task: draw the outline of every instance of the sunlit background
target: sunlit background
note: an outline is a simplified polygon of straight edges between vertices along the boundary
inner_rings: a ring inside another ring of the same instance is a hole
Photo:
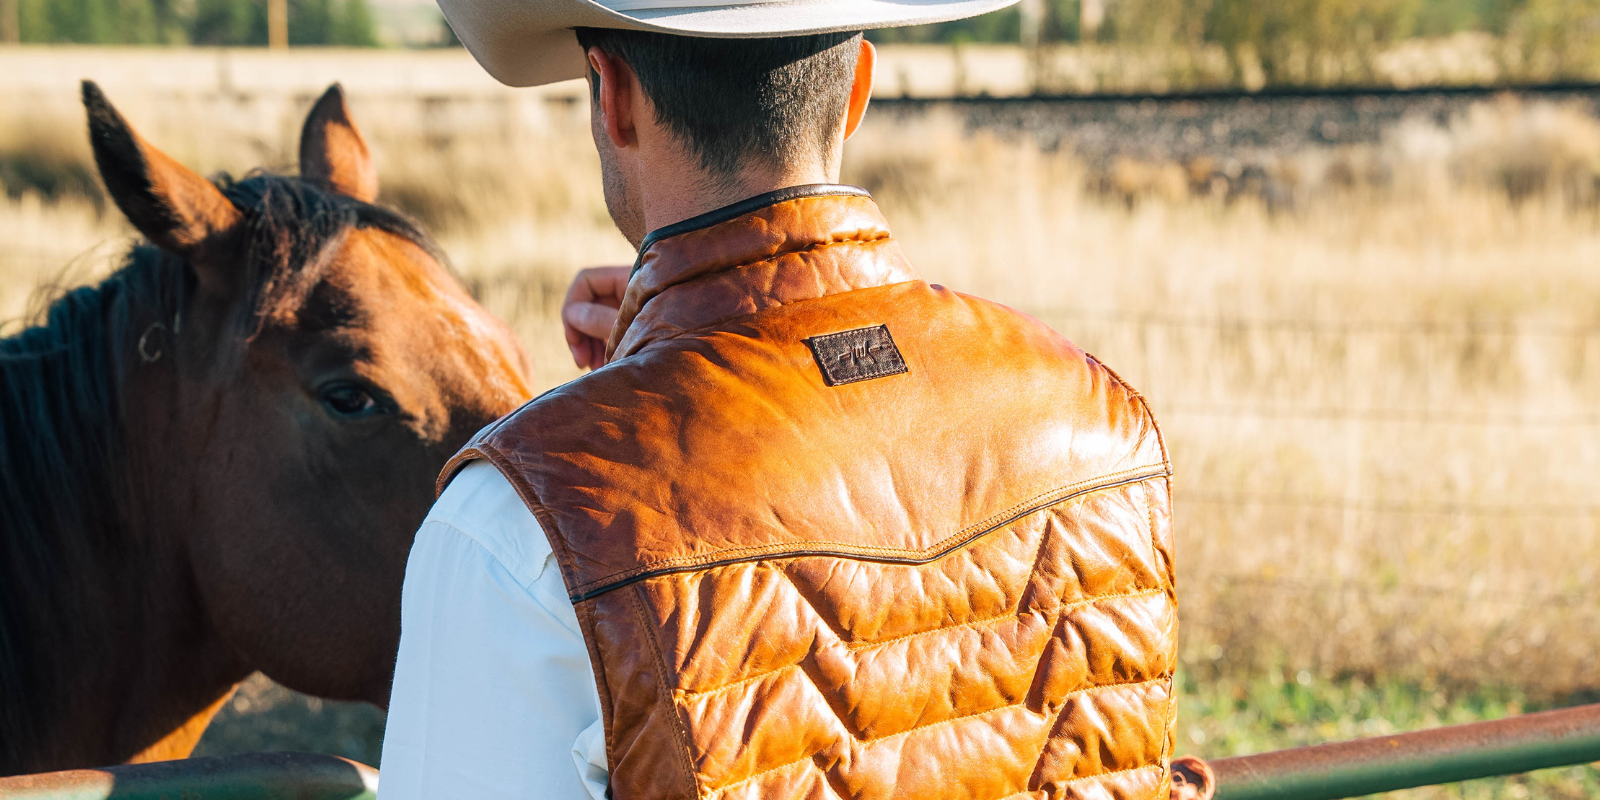
[[[1600,87],[1600,2],[1593,0],[1036,0],[1013,10],[961,23],[873,34],[883,51],[870,119],[847,150],[845,178],[873,191],[912,258],[930,280],[1016,306],[1045,320],[1145,391],[1164,426],[1174,458],[1182,630],[1180,751],[1218,757],[1600,700],[1600,497]],[[60,288],[94,280],[114,266],[132,234],[98,189],[75,82],[94,77],[148,139],[201,172],[292,171],[299,120],[327,84],[342,80],[379,160],[383,201],[418,217],[436,234],[475,296],[514,326],[533,355],[541,389],[577,376],[560,338],[557,304],[574,269],[633,258],[605,215],[581,85],[510,91],[491,82],[457,46],[430,1],[288,0],[278,24],[265,0],[0,0],[0,48],[0,313],[13,333]],[[257,676],[241,689],[201,743],[201,755],[276,748],[330,752],[378,763],[382,712],[295,695]],[[1399,793],[1397,797],[1591,797],[1600,794],[1600,770],[1583,767]]]

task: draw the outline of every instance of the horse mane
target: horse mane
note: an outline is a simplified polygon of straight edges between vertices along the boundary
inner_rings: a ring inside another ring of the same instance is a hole
[[[128,467],[127,437],[130,433],[123,388],[132,372],[143,366],[136,347],[141,336],[158,324],[171,334],[181,330],[181,313],[195,290],[195,274],[183,260],[141,240],[126,253],[119,268],[97,285],[69,289],[52,301],[34,325],[0,340],[0,635],[0,767],[17,762],[71,689],[63,684],[70,664],[59,662],[48,643],[70,629],[97,631],[110,621],[106,601],[117,589],[95,583],[116,578],[118,561],[147,545],[128,533],[140,521],[138,479]],[[221,175],[214,182],[245,216],[244,262],[232,267],[242,271],[235,334],[252,337],[270,312],[302,302],[326,271],[324,253],[354,228],[376,228],[411,240],[449,268],[440,248],[412,221],[399,213],[324,190],[300,179],[255,172],[238,181]],[[136,587],[153,576],[127,576],[127,587]]]

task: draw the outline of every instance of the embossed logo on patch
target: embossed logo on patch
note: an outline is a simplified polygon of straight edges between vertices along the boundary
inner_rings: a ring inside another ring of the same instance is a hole
[[[886,326],[880,325],[813,337],[805,340],[811,349],[828,385],[833,386],[892,375],[906,373],[908,369]]]

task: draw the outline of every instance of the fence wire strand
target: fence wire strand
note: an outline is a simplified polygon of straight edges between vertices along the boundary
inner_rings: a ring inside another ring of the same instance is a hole
[[[1600,338],[1600,324],[1579,325],[1550,323],[1475,321],[1383,320],[1345,320],[1166,315],[1150,314],[1129,315],[1065,307],[1020,307],[1020,311],[1041,320],[1059,320],[1136,327],[1215,330],[1219,333],[1256,330],[1305,335],[1393,335],[1466,338],[1491,336],[1512,338],[1525,337],[1580,339]]]

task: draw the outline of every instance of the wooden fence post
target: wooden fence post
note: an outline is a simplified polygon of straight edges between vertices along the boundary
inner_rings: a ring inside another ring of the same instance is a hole
[[[1096,41],[1099,29],[1104,21],[1105,13],[1105,0],[1081,0],[1080,5],[1079,34],[1079,42],[1090,43]]]
[[[20,0],[0,0],[0,44],[15,44],[20,43]]]
[[[1044,0],[1021,0],[1019,5],[1020,23],[1020,44],[1030,51],[1038,47],[1040,42],[1045,10]]]
[[[280,50],[288,48],[288,9],[287,0],[267,0],[268,8],[268,48]]]

